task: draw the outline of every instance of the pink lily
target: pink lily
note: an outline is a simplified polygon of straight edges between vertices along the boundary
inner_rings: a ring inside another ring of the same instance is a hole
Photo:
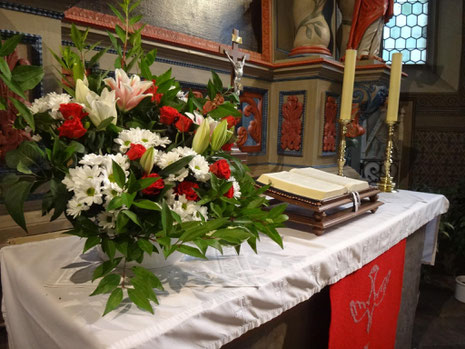
[[[116,79],[112,78],[107,78],[103,80],[110,88],[116,92],[117,103],[118,107],[121,111],[129,111],[135,107],[145,98],[153,95],[150,93],[143,93],[153,85],[152,81],[142,81],[138,75],[132,75],[130,79],[123,69],[116,69],[115,74]]]

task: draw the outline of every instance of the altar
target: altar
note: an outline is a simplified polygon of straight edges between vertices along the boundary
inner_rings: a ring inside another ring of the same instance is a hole
[[[125,303],[115,311],[101,318],[105,306],[106,296],[88,296],[96,286],[91,283],[92,272],[98,261],[98,255],[92,250],[81,256],[83,242],[73,236],[9,247],[0,250],[3,293],[2,311],[7,325],[10,348],[219,348],[308,300],[327,286],[335,283],[362,267],[426,225],[426,240],[423,260],[434,258],[437,227],[437,217],[447,211],[448,201],[443,196],[409,191],[400,192],[380,195],[380,200],[384,203],[375,214],[367,214],[342,226],[329,229],[324,235],[318,236],[293,228],[281,228],[284,250],[265,237],[257,244],[259,254],[255,254],[250,248],[244,248],[238,257],[233,248],[221,255],[211,251],[208,262],[187,256],[177,264],[157,270],[166,291],[157,292],[160,304],[156,306],[154,315],[141,311],[131,303]],[[406,287],[404,273],[404,289],[412,294],[412,287]],[[401,313],[407,296],[403,293]]]

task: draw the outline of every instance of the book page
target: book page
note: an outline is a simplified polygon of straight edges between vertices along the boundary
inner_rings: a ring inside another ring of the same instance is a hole
[[[257,181],[263,184],[271,184],[274,188],[293,194],[317,200],[322,200],[345,194],[347,192],[347,188],[338,184],[330,183],[297,173],[284,171],[274,173],[262,174]]]
[[[307,176],[317,179],[336,184],[344,186],[350,191],[356,191],[358,192],[369,188],[369,184],[363,180],[359,180],[341,176],[334,174],[329,173],[310,167],[305,168],[296,168],[289,171],[292,173],[296,173]]]

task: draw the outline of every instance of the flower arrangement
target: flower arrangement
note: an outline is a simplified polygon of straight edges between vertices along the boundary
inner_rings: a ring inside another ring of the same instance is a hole
[[[161,283],[153,273],[138,265],[126,271],[126,262],[142,262],[145,254],[159,253],[167,257],[176,251],[203,259],[209,247],[222,251],[224,246],[234,246],[239,254],[241,244],[247,242],[256,252],[256,243],[262,232],[282,247],[282,240],[276,229],[287,219],[284,204],[265,211],[267,200],[261,195],[267,188],[256,189],[247,167],[228,153],[234,141],[234,128],[241,114],[237,109],[238,98],[229,88],[225,89],[218,75],[213,72],[205,96],[182,91],[179,84],[171,77],[171,70],[155,77],[149,69],[155,60],[155,50],[145,53],[141,46],[139,17],[130,17],[134,8],[128,0],[119,5],[123,11],[111,8],[125,26],[115,26],[116,36],[108,33],[117,53],[114,77],[108,77],[104,72],[89,74],[85,58],[89,51],[86,42],[87,31],[83,32],[72,26],[72,36],[77,52],[63,49],[61,58],[56,55],[64,70],[70,68],[73,77],[63,75],[64,94],[51,93],[35,101],[27,108],[21,108],[17,128],[30,127],[35,140],[23,142],[19,148],[7,154],[7,164],[21,173],[6,176],[3,181],[4,197],[7,209],[16,222],[26,230],[22,205],[28,194],[40,187],[47,187],[42,202],[43,214],[53,212],[52,220],[64,213],[74,227],[68,233],[85,239],[84,252],[99,244],[108,258],[94,272],[93,279],[101,279],[93,294],[110,294],[103,315],[119,307],[125,293],[139,308],[153,313],[151,301],[158,303],[154,288],[162,289]],[[136,67],[140,73],[131,75],[127,72]],[[119,265],[123,267],[122,275],[115,269]],[[101,54],[89,60],[93,65]]]

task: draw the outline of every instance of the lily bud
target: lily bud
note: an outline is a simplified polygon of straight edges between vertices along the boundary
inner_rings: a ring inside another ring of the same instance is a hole
[[[199,128],[197,130],[193,139],[192,148],[196,153],[201,154],[207,149],[210,141],[210,127],[208,119],[205,118],[200,124]]]
[[[87,79],[84,81],[80,79],[78,79],[76,83],[75,94],[75,98],[79,103],[83,104],[88,105],[87,100],[87,95],[88,95],[90,91],[86,83]]]
[[[226,120],[222,120],[217,126],[214,130],[212,136],[211,142],[211,146],[214,151],[218,151],[227,141],[231,136],[231,135],[228,131],[228,124]]]
[[[150,174],[155,162],[154,149],[153,147],[149,147],[145,152],[140,159],[140,163],[144,170],[146,174]]]

